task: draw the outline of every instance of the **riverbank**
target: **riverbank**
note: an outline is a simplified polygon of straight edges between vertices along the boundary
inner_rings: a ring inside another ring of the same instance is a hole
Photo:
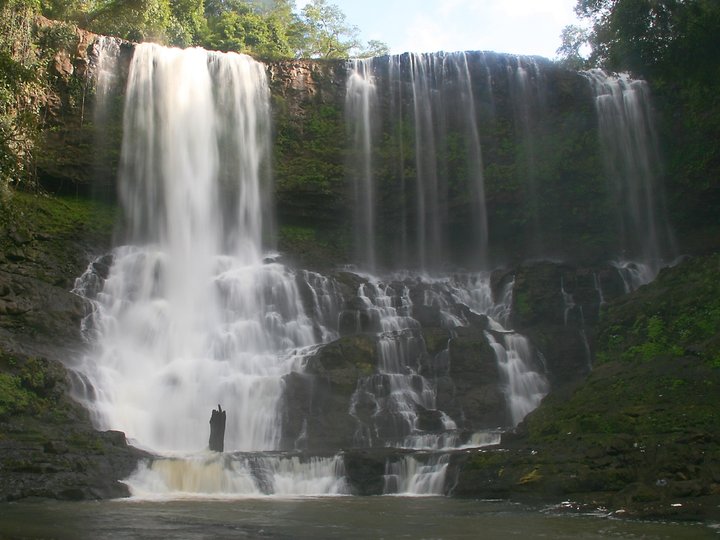
[[[720,255],[689,258],[675,267],[662,270],[655,281],[604,306],[600,318],[593,371],[584,382],[547,397],[538,409],[529,415],[514,435],[503,438],[503,450],[480,451],[464,459],[454,492],[455,496],[508,497],[517,500],[572,500],[583,506],[610,508],[639,518],[720,519],[720,416],[717,409],[717,397],[720,393],[720,296]]]

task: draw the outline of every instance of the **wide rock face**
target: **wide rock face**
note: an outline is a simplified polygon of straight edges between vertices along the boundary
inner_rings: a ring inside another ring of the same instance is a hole
[[[87,412],[69,397],[74,379],[65,368],[81,355],[84,346],[80,337],[80,325],[86,306],[80,298],[71,292],[73,277],[86,266],[88,254],[107,248],[113,213],[111,208],[75,200],[58,201],[42,196],[16,194],[6,204],[0,226],[0,500],[13,500],[28,497],[47,497],[76,500],[128,496],[127,486],[119,482],[134,469],[142,453],[128,446],[121,432],[95,432]]]
[[[611,191],[602,170],[592,90],[586,78],[543,59],[490,53],[466,53],[468,81],[452,78],[454,55],[384,57],[373,61],[376,96],[369,173],[374,185],[372,200],[377,263],[384,267],[423,266],[418,249],[431,250],[427,264],[436,268],[459,265],[492,267],[529,258],[552,257],[585,264],[608,259],[617,250]],[[279,225],[279,247],[302,267],[323,268],[357,259],[357,222],[361,204],[355,180],[359,149],[350,134],[356,128],[346,103],[350,64],[344,61],[293,60],[267,63],[267,74],[272,96],[274,197]],[[39,170],[40,182],[56,191],[90,193],[113,199],[122,133],[122,108],[128,65],[134,45],[122,41],[107,47],[107,38],[92,40],[83,34],[76,49],[62,52],[63,63],[74,69],[60,74],[56,106],[48,107],[49,131]],[[422,60],[448,78],[435,100],[427,103],[435,125],[429,132],[413,111],[424,104],[411,101],[417,92],[406,66]],[[98,87],[97,78],[111,58],[112,85]],[[458,96],[464,84],[470,85],[473,111]],[[474,126],[469,133],[466,118],[474,113]],[[437,192],[426,192],[429,174]],[[86,89],[81,97],[69,91],[77,87]],[[397,80],[389,76],[397,63]]]

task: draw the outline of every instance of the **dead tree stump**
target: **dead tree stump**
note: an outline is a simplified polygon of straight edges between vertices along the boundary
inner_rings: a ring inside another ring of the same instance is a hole
[[[224,451],[224,437],[226,421],[226,411],[222,411],[220,404],[218,404],[218,410],[212,410],[210,422],[210,427],[209,448],[211,451],[222,452]]]

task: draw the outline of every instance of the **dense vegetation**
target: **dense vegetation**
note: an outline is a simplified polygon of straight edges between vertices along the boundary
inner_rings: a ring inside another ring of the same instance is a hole
[[[24,4],[34,4],[46,17],[72,22],[83,28],[102,34],[118,36],[135,41],[152,40],[180,46],[198,45],[217,50],[242,52],[265,58],[337,58],[383,54],[388,48],[382,43],[373,40],[364,45],[359,37],[359,29],[346,21],[346,17],[338,7],[327,0],[314,0],[296,14],[293,0],[24,0]]]

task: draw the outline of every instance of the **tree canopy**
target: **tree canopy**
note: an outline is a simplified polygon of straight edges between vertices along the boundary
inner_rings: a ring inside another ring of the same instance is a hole
[[[388,48],[384,43],[374,40],[364,45],[360,39],[360,30],[346,21],[346,17],[339,7],[325,0],[314,0],[297,14],[292,0],[26,0],[39,4],[43,14],[51,18],[73,22],[80,26],[99,33],[113,35],[136,41],[152,40],[179,46],[198,45],[217,50],[242,52],[269,59],[300,57],[319,58],[340,58],[358,56],[376,56],[387,54]]]
[[[718,63],[714,57],[720,45],[720,3],[716,0],[577,0],[576,11],[579,17],[588,23],[590,29],[586,31],[577,26],[566,27],[562,36],[563,45],[557,50],[560,55],[571,61],[577,61],[579,57],[578,48],[585,42],[592,51],[588,60],[590,65],[600,65],[613,70],[627,70],[646,77],[661,77],[670,73],[705,77],[709,75],[717,77]]]

